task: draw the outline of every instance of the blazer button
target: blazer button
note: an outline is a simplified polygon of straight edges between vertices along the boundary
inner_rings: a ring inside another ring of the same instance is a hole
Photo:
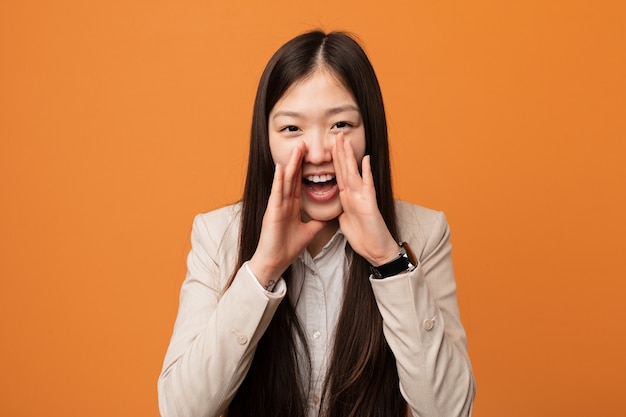
[[[433,329],[435,320],[434,318],[432,319],[425,319],[422,324],[424,330],[429,331]]]
[[[246,344],[248,340],[248,339],[245,335],[239,334],[241,335],[237,335],[237,342],[242,345]]]

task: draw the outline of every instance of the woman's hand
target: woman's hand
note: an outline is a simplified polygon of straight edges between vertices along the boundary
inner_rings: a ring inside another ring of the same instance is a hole
[[[302,160],[305,150],[305,144],[302,140],[294,149],[286,168],[277,163],[267,208],[263,218],[262,228],[258,246],[248,265],[259,281],[267,290],[271,290],[282,274],[293,261],[307,246],[314,237],[324,226],[325,222],[313,220],[306,223],[302,222],[300,208],[300,197],[302,182]]]
[[[360,175],[352,146],[344,138],[341,132],[337,137],[333,153],[333,162],[343,211],[339,216],[340,227],[354,251],[361,255],[372,265],[379,266],[392,260],[398,256],[399,246],[390,233],[378,208],[369,155],[365,156],[362,161],[362,176]]]

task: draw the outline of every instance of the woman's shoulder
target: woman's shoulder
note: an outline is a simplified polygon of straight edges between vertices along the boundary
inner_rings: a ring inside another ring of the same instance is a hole
[[[237,202],[226,206],[203,213],[197,215],[195,219],[200,219],[206,223],[218,223],[220,224],[229,223],[234,220],[238,220],[239,216],[241,212],[241,202]]]
[[[449,229],[445,214],[441,211],[436,210],[402,201],[396,200],[396,212],[397,224],[401,239],[409,242],[410,244],[425,245],[429,242],[437,242],[445,238],[449,235]]]
[[[427,224],[440,222],[443,217],[445,217],[442,211],[436,210],[399,200],[395,200],[396,216],[399,223],[407,223]]]
[[[214,245],[221,246],[227,241],[236,241],[239,230],[240,221],[241,203],[236,203],[197,215],[194,220],[192,234],[196,236],[199,240],[206,242],[213,242]]]

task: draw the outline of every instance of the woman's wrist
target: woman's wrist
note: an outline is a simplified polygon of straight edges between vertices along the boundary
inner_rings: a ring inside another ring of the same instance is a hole
[[[400,274],[400,273],[413,271],[417,266],[417,262],[414,255],[409,246],[406,242],[402,242],[399,246],[400,250],[396,258],[384,264],[377,266],[370,265],[370,268],[373,278],[378,279],[382,279]]]
[[[397,257],[400,250],[400,246],[390,235],[388,240],[386,238],[384,245],[376,252],[369,255],[366,259],[371,265],[375,267],[386,264],[391,261]]]
[[[281,272],[277,272],[276,268],[271,267],[262,262],[254,258],[258,255],[256,253],[248,263],[248,267],[253,275],[254,275],[264,289],[268,291],[272,291],[274,287],[280,278]]]

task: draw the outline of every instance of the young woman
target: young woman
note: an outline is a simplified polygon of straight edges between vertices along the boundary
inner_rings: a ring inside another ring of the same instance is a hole
[[[197,217],[194,222],[187,277],[182,286],[179,312],[159,382],[159,407],[163,416],[385,416],[465,416],[471,413],[475,387],[457,303],[448,226],[443,213],[393,200],[386,122],[381,92],[373,68],[361,47],[347,34],[314,31],[296,37],[281,47],[270,60],[260,80],[254,108],[247,178],[242,202]]]

